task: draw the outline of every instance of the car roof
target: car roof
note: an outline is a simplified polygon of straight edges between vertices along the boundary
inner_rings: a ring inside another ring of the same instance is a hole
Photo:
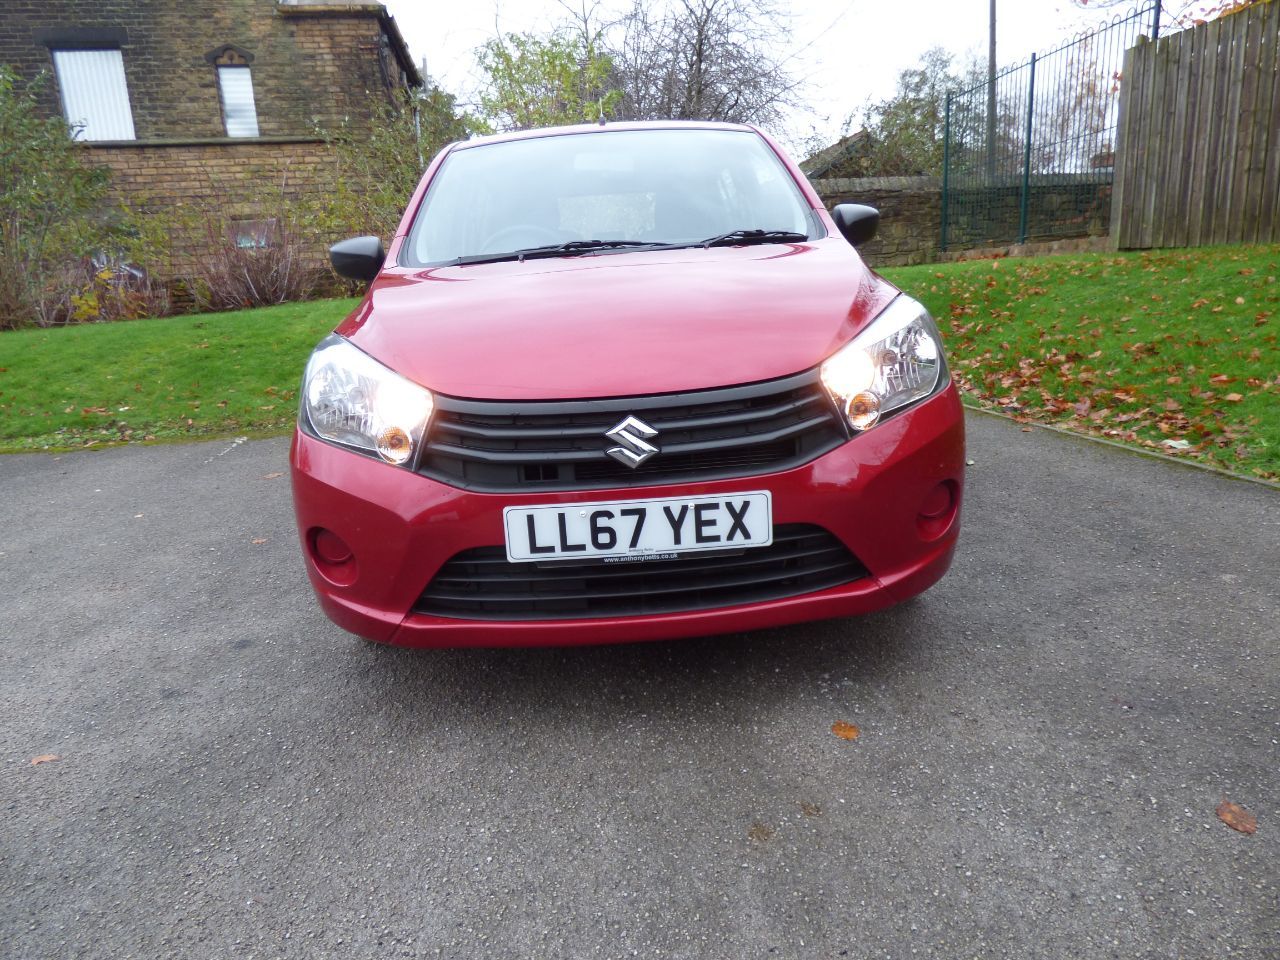
[[[710,121],[659,120],[655,121],[635,121],[596,123],[540,128],[506,132],[474,138],[456,143],[452,149],[459,150],[503,142],[564,135],[576,135],[624,131],[665,130],[726,130],[759,133],[758,129],[750,125]]]

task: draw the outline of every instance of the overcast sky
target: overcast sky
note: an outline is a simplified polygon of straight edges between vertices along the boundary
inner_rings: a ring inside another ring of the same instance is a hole
[[[989,0],[789,0],[793,23],[791,51],[798,74],[808,80],[806,91],[811,111],[793,116],[790,130],[777,132],[793,145],[816,130],[830,141],[838,137],[847,115],[860,112],[868,99],[881,99],[893,93],[898,71],[914,66],[926,49],[939,45],[962,57],[972,53],[986,59]],[[418,63],[425,57],[431,75],[444,89],[467,101],[479,83],[473,51],[500,28],[505,32],[547,32],[564,14],[558,0],[385,0]],[[1082,29],[1108,18],[1105,12],[1079,8],[1067,0],[998,0],[997,32],[998,58],[1002,65],[1026,59],[1031,52],[1052,48]]]

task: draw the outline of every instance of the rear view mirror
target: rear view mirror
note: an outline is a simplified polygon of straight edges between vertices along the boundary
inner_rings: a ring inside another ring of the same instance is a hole
[[[342,241],[330,247],[329,256],[333,268],[340,276],[357,281],[371,282],[378,274],[385,260],[385,253],[380,239],[375,236],[362,236]]]
[[[832,217],[837,227],[850,244],[856,247],[873,238],[877,233],[880,215],[876,208],[860,204],[839,204],[832,211]]]

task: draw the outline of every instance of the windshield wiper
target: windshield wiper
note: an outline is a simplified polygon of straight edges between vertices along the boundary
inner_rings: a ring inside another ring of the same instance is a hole
[[[807,234],[785,230],[739,229],[715,236],[699,242],[702,247],[775,243],[784,243],[804,241],[808,239]]]
[[[572,256],[599,251],[646,248],[658,248],[666,245],[658,243],[630,240],[575,240],[558,244],[533,247],[498,253],[463,255],[451,261],[451,265],[460,265],[507,261],[515,261],[562,256]]]

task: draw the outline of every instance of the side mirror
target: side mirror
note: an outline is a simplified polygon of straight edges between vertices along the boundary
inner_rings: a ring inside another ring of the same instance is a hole
[[[330,247],[329,256],[333,268],[340,276],[357,281],[371,282],[378,274],[385,260],[385,253],[380,238],[373,236],[362,236],[342,241]]]
[[[873,238],[877,233],[880,215],[876,208],[860,204],[839,204],[832,210],[831,215],[837,227],[850,244],[856,247]]]

